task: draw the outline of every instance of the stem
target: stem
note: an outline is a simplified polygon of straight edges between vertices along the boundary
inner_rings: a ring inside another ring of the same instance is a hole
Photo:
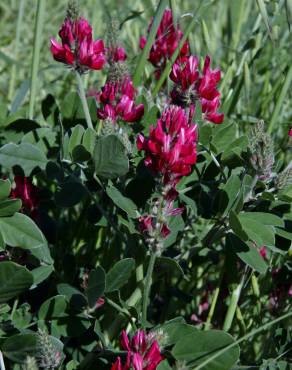
[[[40,53],[42,34],[43,24],[45,9],[45,0],[38,0],[37,6],[36,19],[34,34],[34,43],[31,76],[30,97],[29,104],[29,119],[33,119],[34,113],[34,106],[36,94],[38,69],[39,65]]]
[[[236,310],[243,284],[244,279],[242,278],[241,282],[236,286],[232,293],[230,301],[226,315],[223,326],[223,330],[225,331],[229,331],[230,327],[231,327],[232,323]]]
[[[82,105],[84,113],[88,128],[94,129],[93,126],[89,110],[85,93],[83,82],[81,76],[77,70],[75,73],[78,85],[78,90]]]
[[[212,298],[212,302],[204,328],[204,330],[208,330],[210,327],[211,321],[213,317],[215,310],[216,305],[218,300],[221,285],[225,271],[225,259],[224,257],[223,263],[220,274],[218,285],[215,290]]]
[[[5,370],[5,366],[3,356],[1,350],[0,352],[0,370]]]
[[[261,311],[260,293],[258,281],[256,276],[254,272],[253,271],[251,278],[251,280],[253,292],[257,300],[257,309],[259,315]]]
[[[153,272],[156,258],[156,254],[155,252],[151,252],[150,259],[145,279],[145,282],[143,295],[142,314],[142,321],[144,326],[147,320],[147,310],[150,292],[151,289],[152,277]]]
[[[257,329],[256,329],[240,338],[240,339],[220,350],[218,352],[211,356],[193,369],[194,370],[199,370],[205,367],[205,366],[230,349],[236,346],[242,342],[259,333],[267,329],[271,326],[289,317],[290,316],[292,316],[292,312],[288,312],[280,317],[263,325]]]
[[[14,51],[14,59],[17,60],[18,58],[18,53],[21,30],[22,21],[23,17],[24,10],[25,0],[20,0],[19,6],[18,13],[16,28],[16,33]],[[16,77],[16,66],[14,62],[11,69],[10,82],[8,96],[8,100],[10,100],[13,98],[15,85]]]

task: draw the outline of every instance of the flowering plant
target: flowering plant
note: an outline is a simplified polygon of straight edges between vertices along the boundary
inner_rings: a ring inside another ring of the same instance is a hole
[[[0,369],[31,370],[45,369],[168,370],[227,370],[254,367],[261,369],[288,369],[291,358],[289,319],[291,315],[291,267],[292,214],[291,129],[289,124],[276,134],[272,133],[276,117],[265,115],[266,124],[257,105],[253,114],[242,102],[241,85],[248,82],[249,67],[263,50],[257,49],[247,54],[249,43],[244,46],[238,70],[234,71],[236,52],[226,63],[220,51],[208,46],[208,53],[200,45],[200,35],[193,30],[202,14],[179,13],[174,1],[161,0],[151,19],[138,11],[119,19],[108,19],[106,33],[96,17],[85,17],[75,1],[69,1],[65,18],[60,23],[59,38],[52,37],[46,49],[53,67],[43,72],[47,83],[36,93],[38,71],[39,33],[50,35],[41,30],[45,0],[38,0],[30,95],[27,119],[25,99],[16,110],[18,99],[9,106],[0,134]],[[262,87],[262,71],[259,67],[260,84],[264,94],[275,93],[277,87]],[[289,70],[278,99],[286,93],[292,69]],[[211,37],[202,19],[203,40],[208,45]],[[147,20],[136,35],[133,23]],[[265,19],[265,3],[258,0],[261,15]],[[210,3],[203,6],[218,10],[222,5]],[[52,17],[52,35],[57,34],[57,24]],[[238,31],[231,44],[236,48]],[[263,99],[257,91],[254,101]],[[92,37],[98,30],[99,40]],[[277,101],[273,109],[280,111]]]

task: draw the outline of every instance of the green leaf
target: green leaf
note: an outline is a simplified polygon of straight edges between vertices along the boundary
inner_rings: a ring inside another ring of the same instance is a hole
[[[106,292],[111,292],[120,288],[125,284],[126,284],[131,275],[132,272],[135,266],[135,261],[131,258],[127,258],[117,262],[109,271],[106,275]]]
[[[133,218],[137,218],[138,214],[137,207],[134,202],[130,199],[122,195],[120,191],[112,185],[106,188],[106,192],[107,194],[117,206],[126,212],[129,217]]]
[[[159,365],[158,365],[156,369],[159,370],[172,370],[172,366],[171,368],[167,360],[162,361]]]
[[[258,272],[264,274],[267,270],[268,266],[261,255],[256,247],[248,245],[249,244],[245,243],[235,235],[231,233],[227,235],[226,241],[226,245],[229,250],[234,253],[246,264]]]
[[[18,247],[30,250],[32,254],[41,260],[49,264],[53,262],[44,236],[40,230],[34,222],[27,216],[23,214],[19,213],[15,213],[12,217],[0,217],[0,231],[6,244],[12,247]]]
[[[237,128],[236,130],[236,125],[233,123],[227,124],[223,123],[222,125],[214,127],[213,138],[212,143],[215,147],[217,149],[217,153],[220,153],[224,151],[230,144],[233,141],[236,136]]]
[[[97,136],[96,131],[90,128],[87,128],[85,131],[84,136],[83,134],[82,144],[87,151],[92,155],[93,155],[94,148]]]
[[[5,199],[7,200],[0,201],[0,217],[11,216],[18,211],[19,211],[22,205],[22,203],[20,199]]]
[[[104,137],[100,137],[97,141],[94,150],[94,156],[95,170],[97,175],[105,178],[112,179],[125,175],[129,169],[129,162],[127,157],[125,153],[125,148],[117,136],[113,135],[109,135]]]
[[[230,209],[234,206],[240,192],[240,188],[241,182],[238,175],[236,175],[232,174],[228,179],[226,183],[219,188],[225,192],[222,194],[226,194],[228,199],[227,204],[226,206],[226,202],[224,198],[223,200],[223,196],[221,196],[219,206],[220,211],[222,212],[224,207],[225,207],[224,215],[226,215]]]
[[[84,132],[85,131],[83,126],[81,125],[76,125],[72,130],[72,132],[70,136],[68,147],[69,153],[72,155],[73,150],[76,146],[81,144],[82,139]]]
[[[13,166],[18,165],[24,170],[25,176],[29,176],[34,168],[38,167],[41,169],[45,169],[47,161],[45,154],[38,148],[32,144],[24,143],[17,145],[13,143],[9,143],[0,148],[0,162],[2,166],[10,170]]]
[[[65,297],[62,295],[58,295],[51,298],[50,298],[43,303],[40,308],[38,314],[39,319],[44,321],[51,320],[56,320],[57,318],[66,316],[66,315],[65,311],[67,307],[67,303]]]
[[[250,217],[250,214],[242,213],[237,216],[244,231],[248,236],[250,240],[255,242],[259,246],[275,246],[275,231],[273,227],[269,225],[268,226],[260,222],[261,220],[260,218],[258,222],[254,217],[255,216]],[[269,220],[269,217],[266,218]]]
[[[240,219],[244,219],[246,218],[250,220],[254,220],[263,224],[264,225],[268,225],[275,226],[284,227],[284,220],[282,219],[278,216],[270,213],[258,212],[245,212],[240,214]]]
[[[55,194],[55,200],[59,207],[70,207],[74,206],[83,200],[84,198],[87,194],[86,188],[84,187],[82,183],[75,181],[70,181],[66,182],[61,185],[61,189]]]
[[[4,180],[0,179],[0,200],[3,200],[9,197],[11,190],[11,184],[9,180]]]
[[[95,270],[91,270],[90,275],[89,273],[88,287],[86,291],[87,299],[88,297],[88,302],[90,307],[94,307],[95,306],[98,299],[99,298],[104,294],[106,281],[106,277],[104,269],[102,267],[98,266]]]
[[[231,210],[229,214],[229,222],[230,226],[236,235],[241,239],[245,241],[249,240],[248,239],[248,236],[246,232],[244,231],[242,226],[237,216],[234,211]]]
[[[17,296],[25,291],[30,288],[33,283],[33,275],[23,266],[15,264],[17,263],[4,261],[0,263],[0,303],[5,302],[14,297]]]
[[[44,266],[40,266],[32,270],[31,271],[31,272],[33,276],[33,282],[35,286],[39,284],[48,278],[53,271],[54,271],[54,267],[51,265],[42,265]]]
[[[173,348],[171,352],[174,357],[178,360],[191,362],[193,366],[198,365],[208,358],[211,354],[213,355],[218,351],[235,342],[232,336],[222,331],[216,330],[202,331],[194,330],[192,334],[187,335],[178,341]],[[228,350],[209,363],[208,366],[203,368],[205,370],[230,370],[239,358],[239,346],[235,346]]]
[[[164,247],[166,248],[172,245],[176,241],[178,233],[183,230],[184,230],[185,225],[183,219],[179,214],[178,216],[172,217],[171,218],[169,223],[169,227],[171,232],[168,236],[164,241]]]
[[[157,264],[163,269],[165,269],[171,272],[171,274],[176,273],[183,276],[184,274],[183,270],[177,261],[172,258],[168,257],[159,257],[157,260]]]

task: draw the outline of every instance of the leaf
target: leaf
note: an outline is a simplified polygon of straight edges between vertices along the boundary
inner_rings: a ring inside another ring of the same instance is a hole
[[[50,298],[43,303],[40,308],[38,314],[39,319],[44,321],[51,320],[56,320],[57,318],[66,316],[66,315],[65,311],[67,307],[67,303],[64,296],[62,295],[58,295],[51,298]]]
[[[229,250],[234,253],[246,264],[255,270],[262,274],[264,274],[267,270],[268,266],[259,252],[257,248],[249,245],[245,243],[234,234],[228,233],[226,240],[226,245]]]
[[[34,286],[38,285],[39,284],[48,278],[53,271],[54,271],[54,267],[51,265],[44,266],[46,265],[42,266],[40,266],[32,270],[31,271],[31,272],[33,276],[33,280]]]
[[[11,189],[11,184],[9,180],[4,180],[0,179],[0,200],[2,200],[6,199],[10,195]]]
[[[224,191],[224,194],[226,194],[228,199],[227,204],[224,201],[223,196],[221,196],[219,206],[220,211],[224,211],[224,216],[225,215],[227,214],[230,209],[234,206],[240,192],[240,188],[241,182],[238,175],[236,175],[232,174],[228,179],[226,183],[219,188]],[[224,206],[225,207],[225,211],[223,210]]]
[[[94,148],[97,136],[96,133],[96,131],[90,128],[87,128],[84,133],[82,141],[82,144],[87,151],[92,155],[93,155]]]
[[[157,264],[159,264],[160,265],[162,269],[166,269],[170,271],[172,273],[170,274],[177,273],[182,276],[184,275],[183,269],[182,268],[177,261],[172,258],[168,257],[159,257],[157,260]]]
[[[135,267],[135,263],[134,259],[130,258],[127,258],[117,262],[109,271],[106,275],[106,292],[111,292],[120,288],[125,284],[126,284],[131,275],[132,271]]]
[[[17,296],[27,290],[33,283],[33,275],[23,266],[15,264],[17,263],[4,261],[0,263],[0,303],[5,302],[14,297]]]
[[[208,358],[211,354],[213,355],[218,351],[235,342],[232,336],[222,331],[216,330],[202,331],[194,330],[192,334],[187,335],[183,337],[176,343],[171,352],[176,360],[191,362],[193,366],[198,365]],[[240,351],[239,350],[239,346],[235,346],[228,350],[209,363],[208,366],[203,368],[205,370],[230,370],[239,358]]]
[[[270,24],[266,7],[264,0],[257,0],[257,3],[263,20],[269,35],[270,39],[273,41],[274,41]]]
[[[270,213],[258,212],[245,212],[240,214],[240,219],[244,219],[247,218],[251,220],[254,220],[263,224],[264,225],[270,225],[275,226],[284,227],[284,220],[282,219],[278,216]]]
[[[0,231],[6,244],[12,247],[18,247],[30,250],[32,254],[41,260],[49,264],[53,263],[45,238],[40,230],[34,222],[27,216],[23,214],[19,213],[15,213],[12,217],[0,217]]]
[[[113,135],[101,137],[97,140],[94,150],[94,155],[95,171],[97,175],[105,178],[112,179],[125,175],[129,169],[129,162],[127,157],[125,153],[125,148],[117,136]]]
[[[172,370],[172,366],[171,368],[167,360],[162,361],[159,365],[158,365],[156,369],[159,370]]]
[[[22,205],[22,203],[20,199],[5,199],[7,200],[0,201],[0,217],[11,216],[18,211],[19,211]]]
[[[137,218],[138,214],[137,207],[134,202],[130,199],[122,195],[120,191],[112,185],[106,188],[106,192],[107,194],[117,206],[126,212],[129,217],[133,218]]]
[[[254,217],[250,217],[250,214],[242,213],[237,216],[244,231],[248,236],[250,240],[255,242],[259,246],[275,246],[275,232],[272,226],[268,226],[264,224],[259,221],[256,221]]]
[[[236,235],[242,240],[246,241],[248,240],[248,236],[246,232],[244,231],[242,226],[237,216],[234,211],[231,210],[229,214],[229,222],[230,226]]]
[[[94,307],[95,306],[98,299],[99,298],[104,294],[106,281],[106,277],[104,269],[102,267],[98,266],[95,270],[91,270],[90,275],[89,273],[88,287],[86,291],[87,299],[88,297],[88,302],[90,307]]]
[[[234,139],[236,136],[237,128],[236,130],[236,126],[234,123],[226,124],[224,123],[219,126],[214,127],[212,145],[214,145],[217,150],[217,154],[223,152],[230,144]]]
[[[61,185],[61,189],[55,194],[55,200],[59,207],[70,207],[74,206],[83,200],[84,198],[87,194],[86,188],[84,187],[82,183],[75,181],[70,181],[66,182]]]
[[[33,145],[26,143],[22,143],[18,145],[13,143],[9,143],[0,148],[0,162],[3,167],[10,169],[15,165],[19,165],[23,169],[25,176],[29,176],[34,168],[38,167],[41,169],[45,169],[47,161],[47,159],[45,155],[40,149]]]
[[[183,219],[179,214],[178,216],[172,217],[169,223],[169,227],[171,232],[168,236],[164,241],[164,247],[166,248],[172,245],[176,241],[179,231],[185,230],[184,229],[185,225]]]
[[[73,150],[76,146],[81,144],[82,137],[85,131],[83,126],[79,124],[80,125],[76,125],[72,130],[72,132],[70,136],[68,147],[69,153],[72,155]]]

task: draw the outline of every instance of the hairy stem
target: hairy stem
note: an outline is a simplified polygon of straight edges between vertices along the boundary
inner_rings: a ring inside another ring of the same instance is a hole
[[[89,110],[86,97],[83,83],[82,78],[78,71],[75,72],[75,73],[78,85],[78,90],[82,105],[84,113],[88,128],[94,129],[93,126]]]
[[[156,254],[155,252],[151,252],[150,259],[145,279],[145,282],[143,294],[142,314],[142,321],[145,326],[147,319],[147,309],[149,300],[150,290],[151,290],[152,276],[154,268],[156,258]]]

